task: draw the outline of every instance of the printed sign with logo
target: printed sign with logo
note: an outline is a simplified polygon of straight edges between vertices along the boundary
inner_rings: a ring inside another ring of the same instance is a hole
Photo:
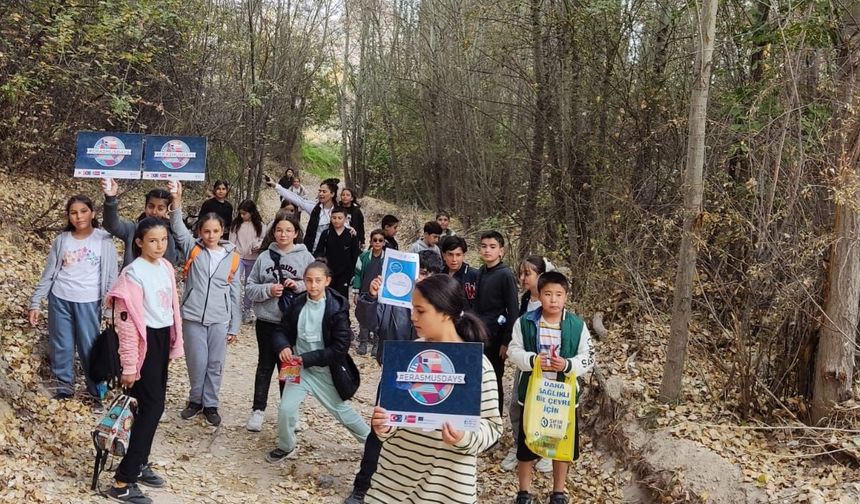
[[[419,263],[418,254],[400,251],[392,249],[387,249],[383,260],[382,271],[383,280],[378,299],[379,303],[386,304],[408,308],[412,309],[412,292],[418,277]]]
[[[141,179],[141,162],[143,150],[143,134],[107,132],[79,131],[76,137],[76,155],[74,169],[74,176],[84,178],[98,178],[109,177],[119,179]]]
[[[384,351],[379,404],[389,412],[389,425],[427,429],[440,429],[445,422],[451,423],[456,430],[477,431],[480,422],[483,344],[479,343],[437,343],[421,341],[386,341]]]
[[[204,181],[206,172],[206,161],[207,141],[206,137],[184,137],[147,135],[143,162],[144,162],[143,179],[152,179]]]

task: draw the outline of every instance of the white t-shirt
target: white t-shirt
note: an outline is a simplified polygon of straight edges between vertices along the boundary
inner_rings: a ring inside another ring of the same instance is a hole
[[[99,301],[100,293],[101,237],[94,231],[87,238],[80,240],[70,235],[64,242],[61,254],[60,270],[52,287],[52,293],[57,297],[66,301],[84,303]]]
[[[172,282],[170,276],[174,273],[160,262],[154,264],[143,258],[139,257],[132,262],[129,270],[132,275],[131,278],[137,282],[142,288],[144,295],[143,303],[146,326],[155,329],[172,326],[174,322]]]
[[[216,249],[207,249],[209,254],[210,259],[209,268],[209,276],[212,277],[221,261],[227,256],[227,252],[224,247],[220,247]]]
[[[530,312],[536,310],[536,309],[541,307],[541,302],[539,299],[535,300],[530,298],[527,305],[527,312]]]

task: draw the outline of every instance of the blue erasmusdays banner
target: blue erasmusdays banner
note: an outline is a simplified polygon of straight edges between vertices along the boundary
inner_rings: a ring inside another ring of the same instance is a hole
[[[419,341],[385,341],[383,349],[383,364],[380,385],[380,405],[387,410],[389,417],[388,425],[429,429],[440,429],[445,422],[451,423],[456,430],[476,431],[480,422],[482,375],[483,343],[443,343]]]
[[[143,179],[162,179],[196,181],[204,181],[206,173],[206,161],[207,141],[206,137],[161,136],[153,135],[146,135],[145,144],[143,175]]]
[[[412,309],[412,292],[419,273],[419,258],[418,254],[391,249],[387,249],[383,260],[382,271],[383,280],[378,299],[379,303]]]
[[[108,177],[120,179],[141,179],[140,169],[143,150],[143,135],[130,133],[108,132],[80,131],[76,137],[76,154],[74,170],[74,177],[91,178],[97,178]]]

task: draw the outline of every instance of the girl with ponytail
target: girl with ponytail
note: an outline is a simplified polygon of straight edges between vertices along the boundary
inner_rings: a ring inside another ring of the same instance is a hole
[[[444,495],[444,503],[472,504],[477,502],[476,473],[477,456],[500,440],[502,422],[498,407],[498,393],[495,373],[489,360],[484,355],[482,369],[481,417],[479,430],[472,432],[457,431],[447,422],[441,430],[427,432],[411,429],[399,429],[385,425],[389,416],[383,408],[375,406],[371,424],[375,433],[384,442],[378,468],[366,497],[367,503],[410,502],[440,502],[440,496]],[[411,319],[418,334],[424,341],[441,342],[486,342],[486,331],[481,320],[466,310],[467,304],[460,282],[446,275],[434,275],[416,283],[412,301],[413,307]],[[444,464],[428,463],[428,460],[445,460]]]

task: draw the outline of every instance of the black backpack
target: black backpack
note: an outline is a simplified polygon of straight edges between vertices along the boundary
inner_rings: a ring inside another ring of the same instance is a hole
[[[88,377],[95,383],[105,382],[108,389],[113,389],[119,384],[122,373],[122,369],[119,354],[119,346],[118,335],[115,329],[114,323],[113,304],[111,308],[112,311],[111,322],[96,338],[93,344],[90,355],[88,371]]]
[[[283,315],[286,313],[297,297],[296,293],[290,289],[285,288],[278,300],[278,306]],[[270,257],[274,264],[276,273],[279,283],[283,284],[285,280],[282,275],[280,267],[280,254],[270,249],[269,251]]]

